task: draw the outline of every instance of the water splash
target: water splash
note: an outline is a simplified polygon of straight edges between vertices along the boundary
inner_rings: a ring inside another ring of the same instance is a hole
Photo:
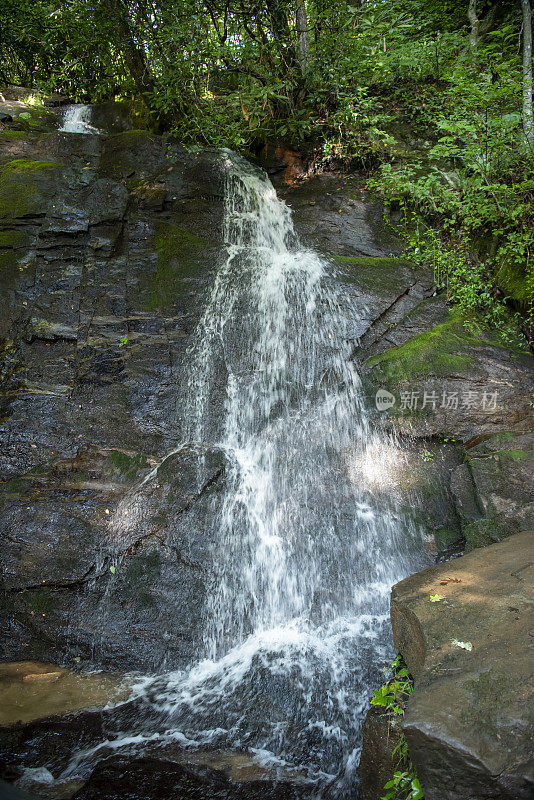
[[[423,565],[421,533],[402,515],[391,487],[389,470],[398,468],[396,442],[372,432],[367,418],[360,377],[351,357],[348,332],[328,263],[299,245],[288,208],[278,199],[266,175],[235,154],[225,151],[225,252],[195,337],[191,360],[184,440],[219,447],[226,457],[224,498],[212,516],[214,577],[209,591],[202,653],[190,669],[141,680],[136,690],[139,712],[136,727],[114,741],[113,748],[168,738],[196,747],[245,748],[305,770],[320,781],[336,778],[338,797],[352,784],[359,753],[361,721],[372,689],[381,681],[380,666],[391,651],[388,610],[390,586]],[[225,376],[224,401],[218,399],[221,375]],[[198,472],[200,483],[203,451],[199,447]],[[127,512],[116,516],[126,527]]]
[[[99,130],[91,124],[91,106],[87,105],[71,105],[66,107],[63,119],[63,123],[59,130],[61,132],[92,134],[100,134]]]

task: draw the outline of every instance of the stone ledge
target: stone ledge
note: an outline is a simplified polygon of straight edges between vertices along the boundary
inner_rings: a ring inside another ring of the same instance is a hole
[[[391,615],[394,639],[416,681],[403,723],[411,757],[416,767],[427,800],[483,800],[488,797],[503,800],[528,800],[534,791],[534,771],[530,753],[532,706],[532,576],[534,572],[534,532],[522,532],[498,544],[477,550],[458,559],[429,568],[400,582],[392,590]]]

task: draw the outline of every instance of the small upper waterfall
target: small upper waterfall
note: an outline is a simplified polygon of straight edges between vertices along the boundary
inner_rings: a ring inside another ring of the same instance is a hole
[[[391,470],[397,468],[395,441],[372,431],[366,413],[361,380],[351,354],[348,326],[330,264],[299,244],[288,207],[278,199],[266,174],[235,154],[223,150],[225,173],[225,247],[190,354],[183,440],[220,448],[226,460],[224,495],[209,520],[215,576],[209,589],[203,642],[199,642],[198,661],[185,670],[143,679],[136,690],[144,711],[122,741],[126,744],[176,740],[189,746],[248,748],[262,760],[292,765],[320,782],[335,780],[337,796],[353,785],[359,755],[361,722],[373,688],[383,681],[381,667],[391,652],[388,611],[390,586],[423,564],[421,533],[401,512],[391,492]],[[225,375],[224,403],[213,400]]]
[[[99,130],[90,124],[91,120],[91,107],[88,105],[71,105],[65,107],[63,122],[59,130],[62,132],[79,133],[98,134]]]

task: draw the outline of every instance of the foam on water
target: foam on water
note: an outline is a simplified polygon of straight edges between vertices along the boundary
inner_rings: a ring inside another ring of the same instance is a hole
[[[204,634],[198,661],[187,670],[141,679],[135,690],[140,712],[135,728],[98,747],[132,747],[160,738],[198,746],[247,748],[268,761],[290,764],[320,779],[337,776],[339,797],[353,781],[359,754],[361,721],[372,689],[381,682],[381,666],[391,652],[388,606],[390,586],[423,564],[421,533],[401,513],[391,490],[390,471],[398,468],[395,442],[371,430],[366,414],[360,377],[351,356],[346,315],[342,314],[330,264],[299,245],[288,207],[278,199],[265,174],[234,154],[225,151],[225,251],[196,335],[191,361],[184,440],[219,446],[227,457],[223,504],[213,519],[215,576],[210,587]],[[213,419],[213,402],[222,365],[226,380],[226,395],[219,419]],[[129,514],[119,507],[116,524],[125,524]],[[76,757],[76,767],[96,753]]]
[[[62,126],[58,130],[62,132],[93,134],[97,134],[100,132],[97,128],[90,124],[91,120],[91,107],[88,105],[71,105],[66,107],[64,114]]]

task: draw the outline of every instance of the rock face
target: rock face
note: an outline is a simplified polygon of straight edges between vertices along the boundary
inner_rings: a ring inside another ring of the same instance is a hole
[[[358,800],[377,800],[384,795],[384,786],[391,779],[400,759],[394,752],[402,732],[400,718],[392,715],[380,707],[374,706],[369,711],[363,724],[363,735],[362,754],[358,773],[360,781]]]
[[[207,555],[210,545],[201,522],[222,483],[224,469],[219,456],[208,457],[206,479],[194,473],[188,448],[174,453],[172,475],[166,458],[180,440],[186,382],[181,371],[202,306],[202,298],[220,249],[222,178],[217,153],[194,157],[176,148],[170,152],[162,139],[139,130],[101,137],[51,132],[40,134],[9,130],[0,135],[0,213],[2,408],[0,427],[2,488],[0,514],[4,538],[2,550],[2,657],[7,660],[74,661],[104,665],[152,668],[170,656],[176,665],[191,658],[191,641],[198,641],[204,594],[211,575]],[[140,496],[131,491],[152,471]],[[189,609],[179,616],[169,609]]]
[[[146,742],[142,756],[124,751],[117,755],[113,746],[105,746],[110,731],[118,721],[127,729],[133,718],[139,719],[144,710],[142,704],[130,701],[113,709],[93,710],[42,719],[0,729],[0,778],[15,782],[16,791],[28,791],[32,796],[52,800],[67,798],[110,800],[145,800],[162,799],[205,800],[210,797],[225,800],[290,800],[311,800],[315,795],[314,785],[303,775],[279,766],[261,766],[250,753],[212,749],[203,750],[187,748],[177,742]],[[63,773],[72,761],[72,752],[87,751],[100,744],[98,758],[74,779],[67,774],[52,784],[52,776]],[[0,794],[3,799],[2,784],[0,780]]]
[[[493,543],[522,530],[534,530],[534,433],[516,434],[508,430],[485,439],[468,449],[466,463],[459,466],[452,474],[452,489],[455,496],[457,511],[462,521],[467,550]]]
[[[395,643],[415,678],[415,690],[409,700],[402,727],[427,800],[484,800],[489,797],[504,800],[527,800],[534,793],[534,771],[531,756],[532,714],[531,653],[533,593],[532,589],[534,533],[524,532],[445,564],[432,567],[397,584],[392,591],[391,616]]]
[[[497,433],[506,428],[520,432],[534,428],[534,417],[531,402],[534,389],[534,364],[531,355],[519,349],[504,347],[495,335],[481,325],[468,319],[460,311],[447,309],[442,298],[428,298],[391,327],[379,341],[365,342],[366,366],[372,385],[386,388],[396,396],[397,403],[385,415],[400,429],[418,436],[452,436],[465,442],[477,435]]]

